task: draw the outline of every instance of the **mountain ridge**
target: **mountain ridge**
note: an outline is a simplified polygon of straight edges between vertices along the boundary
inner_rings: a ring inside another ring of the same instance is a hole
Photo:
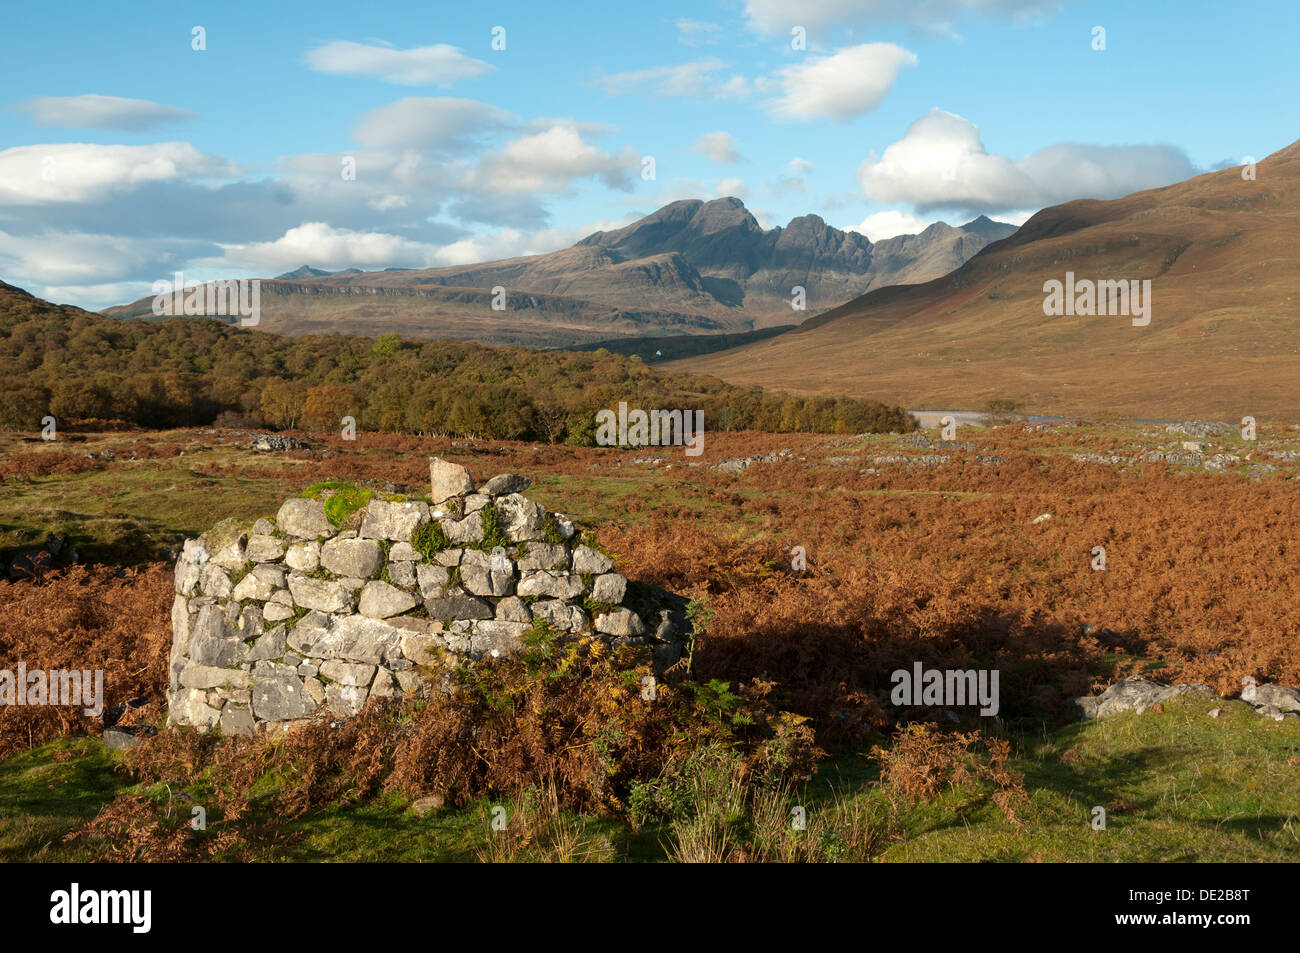
[[[936,277],[980,250],[994,235],[1014,233],[1014,226],[984,219],[957,228],[938,222],[919,236],[900,236],[873,243],[864,235],[831,227],[817,214],[797,216],[786,226],[764,230],[739,198],[675,201],[622,228],[592,233],[567,248],[544,254],[439,268],[327,272],[307,265],[263,282],[262,327],[281,334],[320,333],[337,330],[389,333],[551,347],[586,344],[623,335],[650,336],[683,330],[687,333],[742,332],[791,323],[880,285]],[[102,312],[120,318],[153,318],[150,297]],[[494,288],[505,289],[505,311],[492,311]],[[791,308],[796,286],[804,289],[804,312]],[[373,297],[367,305],[358,304],[359,296]]]

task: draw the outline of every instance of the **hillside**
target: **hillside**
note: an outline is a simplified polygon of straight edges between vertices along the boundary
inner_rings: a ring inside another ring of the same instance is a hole
[[[778,339],[676,362],[675,368],[714,373],[734,383],[757,383],[801,393],[870,394],[911,407],[971,408],[997,397],[1015,398],[1034,412],[1069,415],[1112,411],[1142,418],[1292,416],[1300,396],[1297,356],[1300,352],[1300,144],[1293,144],[1260,162],[1253,182],[1236,167],[1110,201],[1083,200],[1043,209],[1013,235],[988,247],[947,276],[918,285],[877,290],[818,316]],[[1151,279],[1152,306],[1150,325],[1137,328],[1126,316],[1044,316],[1045,281],[1065,281],[1067,271],[1084,280]]]
[[[543,347],[590,344],[610,338],[736,332],[789,324],[880,286],[926,280],[951,271],[994,239],[1014,232],[1014,227],[981,218],[957,229],[939,222],[920,233],[872,243],[866,236],[830,227],[816,214],[795,218],[788,226],[764,230],[738,198],[677,201],[620,230],[594,233],[571,247],[547,254],[445,268],[326,273],[308,265],[262,282],[262,328],[278,333],[385,333]],[[103,312],[118,318],[153,318],[150,297]],[[806,311],[791,310],[791,289],[797,285],[806,289]],[[492,288],[506,288],[506,310],[492,310]]]

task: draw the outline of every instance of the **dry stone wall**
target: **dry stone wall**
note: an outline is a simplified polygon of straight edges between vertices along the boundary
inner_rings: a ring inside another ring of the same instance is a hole
[[[431,502],[375,497],[336,526],[327,513],[327,497],[286,499],[273,521],[262,519],[248,527],[224,524],[185,544],[176,563],[168,701],[171,722],[246,736],[261,724],[278,726],[308,718],[322,705],[343,716],[358,713],[368,700],[427,690],[431,664],[440,650],[477,659],[514,653],[542,622],[563,638],[594,637],[652,648],[657,669],[664,669],[679,658],[687,629],[682,598],[628,581],[580,527],[522,495],[530,481],[514,474],[497,475],[476,490],[466,468],[431,458]]]

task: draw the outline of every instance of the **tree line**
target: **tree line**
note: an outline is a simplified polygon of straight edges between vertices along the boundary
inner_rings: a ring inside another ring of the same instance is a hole
[[[154,429],[218,424],[276,429],[337,430],[349,415],[361,430],[593,444],[596,411],[624,400],[644,408],[704,410],[708,430],[853,433],[911,430],[916,423],[902,408],[848,398],[800,397],[731,385],[712,377],[665,372],[646,365],[639,357],[597,352],[538,351],[451,341],[419,341],[388,333],[377,338],[338,334],[287,337],[204,318],[175,318],[162,321],[124,321],[45,302],[3,285],[0,318],[0,428],[35,432],[47,414],[62,422],[83,419],[118,420]]]

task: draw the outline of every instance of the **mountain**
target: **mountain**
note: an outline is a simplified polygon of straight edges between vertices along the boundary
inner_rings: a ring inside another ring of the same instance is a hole
[[[876,290],[811,319],[776,339],[675,362],[674,367],[795,392],[875,397],[919,409],[979,409],[989,398],[1011,398],[1042,414],[1086,414],[1111,411],[1149,420],[1211,415],[1230,423],[1247,416],[1281,415],[1295,420],[1300,390],[1300,141],[1258,162],[1253,180],[1236,167],[1109,201],[1079,200],[1039,211],[1010,237],[989,245],[949,275],[925,283]],[[1069,271],[1080,281],[1151,280],[1150,323],[1136,327],[1129,316],[1045,315],[1048,281],[1066,282]]]
[[[307,265],[303,265],[295,270],[278,275],[276,280],[295,279],[313,277],[321,277],[342,274],[358,274],[362,273],[360,269],[352,268],[334,272],[317,269]]]
[[[738,198],[676,201],[621,229],[592,234],[571,247],[547,254],[444,268],[325,273],[308,265],[261,283],[261,329],[290,334],[341,331],[372,334],[395,332],[418,337],[441,337],[543,347],[588,344],[613,338],[741,332],[790,324],[879,286],[926,280],[949,271],[992,241],[1015,232],[1013,226],[981,219],[956,229],[941,222],[914,236],[902,236],[875,243],[862,235],[830,227],[817,215],[800,216],[783,228],[763,229]],[[151,318],[152,297],[103,312],[121,318]],[[804,288],[805,310],[795,311],[791,304],[795,286]],[[505,310],[493,310],[494,288],[505,288]]]

